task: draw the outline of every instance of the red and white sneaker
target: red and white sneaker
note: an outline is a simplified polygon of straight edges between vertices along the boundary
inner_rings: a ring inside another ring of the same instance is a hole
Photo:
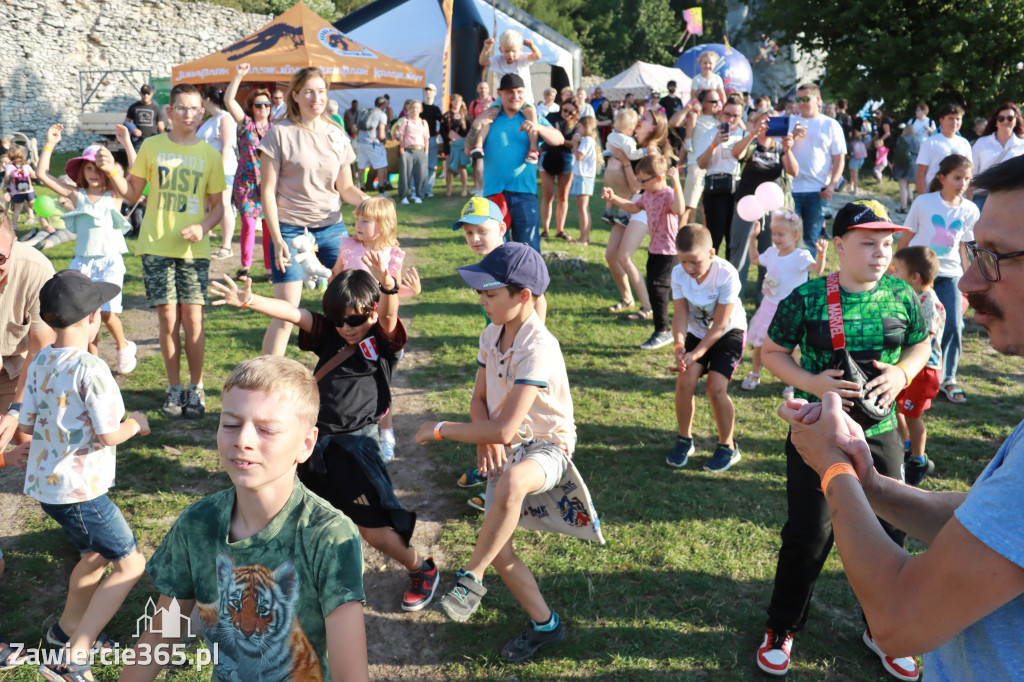
[[[895,678],[907,682],[916,682],[920,677],[919,667],[914,657],[900,657],[896,658],[888,656],[880,649],[871,636],[870,629],[865,629],[862,639],[866,646],[878,655],[886,671]]]
[[[768,628],[761,646],[757,649],[756,661],[759,668],[766,673],[776,676],[783,676],[787,674],[789,667],[794,634],[786,630],[778,631]]]

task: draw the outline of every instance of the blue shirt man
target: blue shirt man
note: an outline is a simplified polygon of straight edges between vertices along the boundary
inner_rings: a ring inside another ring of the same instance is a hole
[[[543,118],[536,124],[527,121],[521,112],[524,103],[525,87],[522,79],[516,74],[505,74],[500,81],[498,92],[501,103],[501,111],[493,123],[485,141],[484,195],[490,197],[499,193],[504,194],[509,216],[511,240],[528,244],[539,252],[540,248],[537,195],[537,165],[525,163],[529,147],[528,132],[536,132],[545,143],[552,146],[564,145],[564,136]]]

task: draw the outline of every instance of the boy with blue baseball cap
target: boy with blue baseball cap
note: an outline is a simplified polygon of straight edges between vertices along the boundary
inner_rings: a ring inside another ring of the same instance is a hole
[[[464,205],[459,218],[452,226],[453,231],[462,228],[468,246],[480,257],[486,256],[504,243],[507,230],[506,217],[499,205],[485,197],[473,197]],[[460,487],[467,488],[486,483],[486,477],[474,466],[463,473],[456,484]],[[547,302],[546,298],[541,292],[535,300],[535,310],[542,324],[546,320]],[[486,504],[486,493],[477,495],[469,499],[468,505],[483,512]],[[490,324],[490,319],[484,311],[484,319]]]
[[[602,542],[597,516],[584,485],[571,461],[576,441],[572,402],[565,365],[557,339],[544,327],[535,310],[537,298],[547,289],[550,279],[542,256],[526,244],[508,243],[494,249],[480,263],[456,269],[467,284],[480,293],[480,301],[491,322],[480,337],[477,374],[470,407],[471,423],[424,423],[415,436],[418,443],[446,439],[478,444],[478,469],[488,475],[485,516],[473,553],[438,606],[451,619],[464,623],[475,612],[487,591],[482,581],[486,568],[492,564],[531,619],[524,633],[510,641],[501,651],[502,660],[516,662],[530,658],[542,646],[563,640],[566,626],[545,602],[533,574],[513,550],[512,537],[516,526],[551,529]]]

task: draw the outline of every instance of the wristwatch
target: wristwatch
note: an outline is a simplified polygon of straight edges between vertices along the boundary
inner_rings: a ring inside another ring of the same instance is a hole
[[[22,402],[11,402],[8,407],[7,414],[15,416],[15,417],[20,416],[20,411],[22,407]]]

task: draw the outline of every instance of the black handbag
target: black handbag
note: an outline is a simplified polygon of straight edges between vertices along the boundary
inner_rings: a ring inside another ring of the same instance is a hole
[[[709,175],[705,176],[704,187],[704,193],[717,195],[722,194],[734,194],[737,186],[737,179],[735,175],[724,173]]]
[[[562,151],[562,147],[547,147],[542,162],[542,169],[552,175],[556,176],[566,172]]]
[[[833,354],[829,368],[843,370],[842,380],[855,382],[863,389],[864,385],[879,375],[882,370],[876,368],[870,360],[863,362],[854,359],[845,346],[845,334],[843,325],[840,290],[837,273],[832,273],[826,279],[826,288],[830,331],[833,347]],[[862,397],[852,399],[853,404],[849,411],[851,418],[866,430],[888,417],[892,409],[892,404],[882,407],[877,404],[877,397],[871,400]]]

